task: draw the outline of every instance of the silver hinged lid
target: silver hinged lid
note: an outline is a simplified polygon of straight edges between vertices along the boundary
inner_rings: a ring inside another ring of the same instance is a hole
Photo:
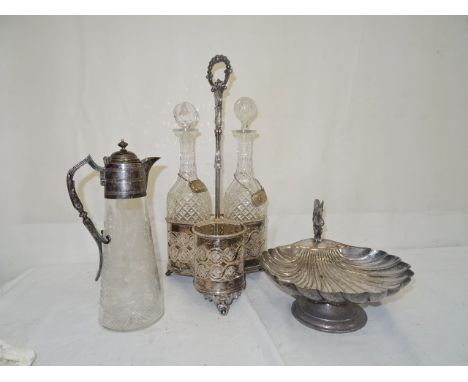
[[[115,152],[109,157],[104,157],[105,170],[101,174],[101,183],[105,188],[105,198],[110,199],[125,199],[136,198],[146,196],[146,191],[148,174],[152,164],[158,160],[158,157],[151,157],[140,160],[133,152],[126,150],[127,144],[123,139],[118,145],[121,149]]]

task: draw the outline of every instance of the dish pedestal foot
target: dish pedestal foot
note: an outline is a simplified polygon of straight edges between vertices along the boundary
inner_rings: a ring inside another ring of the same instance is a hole
[[[334,304],[323,302],[314,302],[303,297],[298,297],[292,305],[291,310],[294,317],[300,322],[306,326],[321,331],[335,333],[343,333],[356,331],[364,327],[367,321],[367,316],[364,310],[359,305],[351,303]]]

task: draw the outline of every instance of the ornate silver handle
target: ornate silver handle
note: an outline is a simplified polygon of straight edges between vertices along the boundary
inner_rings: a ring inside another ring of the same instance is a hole
[[[208,79],[209,83],[212,87],[213,92],[221,87],[224,91],[226,89],[230,74],[232,73],[232,68],[229,60],[226,56],[222,55],[217,55],[211,59],[208,66],[208,70],[206,78]],[[219,79],[213,83],[213,72],[212,72],[214,65],[221,62],[225,64],[225,69],[224,71],[225,77],[223,81]]]
[[[99,278],[101,273],[103,260],[102,249],[102,243],[107,244],[109,243],[111,239],[109,235],[104,236],[104,232],[99,233],[91,219],[87,216],[87,212],[85,211],[82,203],[77,194],[73,177],[76,171],[84,165],[89,164],[92,168],[100,173],[102,182],[104,172],[104,168],[95,163],[90,155],[89,155],[70,169],[67,174],[67,179],[66,179],[69,196],[73,206],[79,213],[79,215],[82,219],[83,223],[90,233],[98,246],[99,252],[99,268],[95,280],[96,282]]]
[[[209,61],[207,76],[206,77],[211,87],[211,91],[214,93],[215,103],[215,135],[216,141],[215,166],[215,218],[219,218],[221,214],[220,211],[220,180],[222,163],[221,154],[221,146],[220,148],[222,131],[222,105],[223,93],[226,88],[232,69],[229,59],[223,55],[217,55]],[[213,83],[213,66],[221,62],[225,64],[225,68],[224,72],[225,76],[223,80],[218,79]]]

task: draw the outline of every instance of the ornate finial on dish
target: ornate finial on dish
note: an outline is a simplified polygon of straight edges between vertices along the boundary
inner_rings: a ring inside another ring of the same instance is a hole
[[[321,240],[322,232],[324,223],[323,216],[323,211],[324,201],[321,201],[317,199],[315,199],[314,204],[313,217],[314,239],[315,242],[320,242]]]

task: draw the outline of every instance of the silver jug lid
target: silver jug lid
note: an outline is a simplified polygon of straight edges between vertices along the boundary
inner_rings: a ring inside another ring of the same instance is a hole
[[[121,149],[111,154],[111,155],[108,159],[108,163],[105,164],[113,164],[134,163],[140,163],[141,165],[141,162],[137,156],[137,155],[130,151],[126,150],[128,143],[127,143],[122,139],[118,144],[118,145]]]
[[[154,157],[141,160],[132,152],[125,148],[129,145],[122,139],[118,145],[120,149],[109,156],[104,158],[105,167],[103,179],[101,179],[101,183],[105,188],[105,198],[110,199],[128,199],[146,196],[147,180],[147,176],[152,164],[158,159]]]

